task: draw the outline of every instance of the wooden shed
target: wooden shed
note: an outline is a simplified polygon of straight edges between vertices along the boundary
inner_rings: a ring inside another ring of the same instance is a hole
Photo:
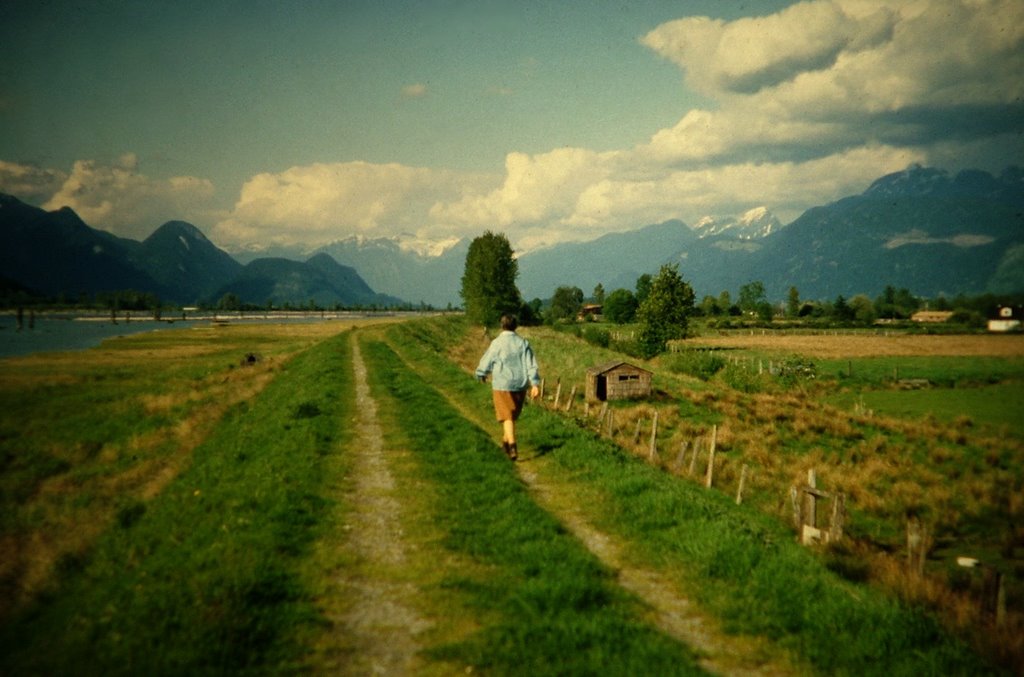
[[[616,361],[593,367],[587,370],[586,396],[589,401],[605,401],[623,399],[648,397],[651,393],[652,385],[652,372],[622,361]]]

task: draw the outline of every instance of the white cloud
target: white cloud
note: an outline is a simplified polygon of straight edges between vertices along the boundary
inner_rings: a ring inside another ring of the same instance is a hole
[[[278,174],[264,173],[253,177],[243,186],[238,201],[228,217],[214,226],[213,235],[219,241],[236,244],[259,242],[283,244],[321,244],[354,235],[373,237],[390,237],[408,233],[423,237],[431,233],[427,215],[437,201],[459,199],[465,190],[477,190],[481,179],[474,175],[394,164],[376,164],[364,162],[348,162],[294,167]]]
[[[503,228],[558,221],[570,210],[578,195],[588,186],[606,177],[610,171],[609,162],[614,154],[602,154],[580,148],[564,148],[533,156],[516,152],[507,155],[505,164],[506,176],[500,187],[486,194],[468,196],[457,202],[437,205],[431,210],[432,218],[441,222],[467,224],[489,224],[493,227]]]
[[[683,70],[687,84],[709,100],[704,109],[681,111],[678,123],[652,132],[649,141],[634,148],[602,152],[581,148],[560,148],[537,154],[508,152],[500,176],[485,176],[441,169],[361,162],[313,164],[254,176],[243,185],[234,208],[218,219],[210,237],[223,244],[319,244],[353,235],[372,237],[403,236],[420,247],[489,229],[504,231],[519,251],[557,242],[584,239],[677,217],[693,224],[706,214],[738,214],[764,204],[786,222],[810,207],[864,190],[873,179],[915,163],[996,170],[1024,154],[1021,118],[1024,105],[1024,3],[1017,0],[817,0],[795,4],[771,16],[727,21],[693,17],[665,23],[642,38],[642,43]],[[0,162],[0,189],[19,195],[52,195],[49,206],[71,205],[89,222],[132,236],[131,227],[151,228],[167,218],[186,218],[208,205],[214,188],[207,181],[187,176],[156,181],[139,173],[135,158],[127,155],[118,166],[107,167],[83,160],[69,174]],[[401,89],[403,98],[429,96],[426,84],[414,83]]]
[[[643,43],[685,70],[687,83],[720,103],[714,111],[690,111],[675,127],[655,133],[643,152],[652,160],[665,163],[730,161],[741,156],[754,160],[805,159],[871,143],[922,147],[953,134],[981,138],[1019,125],[1024,85],[1024,4],[1016,0],[955,0],[917,3],[845,1],[797,3],[774,16],[728,22],[692,18],[666,23],[643,37]]]
[[[0,160],[0,192],[12,195],[30,204],[40,204],[44,202],[57,191],[67,178],[66,172],[9,162]]]
[[[134,154],[127,154],[121,157],[117,165],[108,166],[89,160],[77,161],[56,191],[40,206],[48,210],[70,207],[90,226],[135,239],[144,239],[164,222],[176,219],[201,222],[208,217],[214,189],[210,180],[187,176],[158,179],[150,178],[138,172],[138,161]]]

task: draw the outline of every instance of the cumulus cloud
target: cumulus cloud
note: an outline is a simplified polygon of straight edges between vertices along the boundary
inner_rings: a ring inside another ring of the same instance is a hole
[[[54,194],[67,179],[67,173],[62,171],[15,163],[0,160],[0,192],[15,196],[21,200],[31,204],[41,204]]]
[[[409,233],[422,237],[430,232],[427,216],[434,204],[440,201],[458,200],[466,190],[479,190],[480,177],[443,170],[413,167],[392,163],[347,162],[293,167],[281,173],[262,173],[248,180],[229,216],[214,227],[214,238],[230,243],[272,242],[278,244],[321,244],[355,235],[370,237],[391,237]]]
[[[692,223],[708,213],[737,213],[764,204],[786,221],[796,217],[806,208],[861,191],[875,178],[914,163],[939,163],[952,169],[1021,157],[1024,89],[1024,4],[1014,0],[950,0],[946,2],[891,0],[825,0],[795,4],[771,16],[727,21],[693,17],[663,24],[642,38],[642,43],[682,68],[687,84],[716,102],[712,109],[686,111],[676,125],[654,132],[647,144],[600,154],[584,149],[561,149],[537,155],[508,154],[504,182],[490,191],[433,207],[432,219],[508,229],[521,250],[677,218]]]
[[[687,83],[720,103],[714,111],[690,111],[675,127],[655,133],[644,150],[652,160],[668,163],[727,161],[740,156],[772,162],[784,157],[807,158],[870,143],[922,145],[953,132],[978,138],[1019,126],[1024,102],[1024,4],[1014,0],[951,0],[947,2],[866,2],[848,1],[800,3],[769,17],[726,22],[700,18],[681,19],[656,27],[641,42],[683,69]]]
[[[441,221],[456,223],[491,223],[495,226],[504,228],[514,224],[533,224],[559,218],[571,205],[576,195],[588,185],[603,178],[608,171],[601,154],[584,149],[564,148],[533,156],[516,152],[507,155],[505,165],[505,179],[500,187],[486,194],[467,197],[456,203],[436,205],[430,215]]]
[[[164,222],[177,219],[201,222],[207,217],[214,191],[212,183],[208,180],[189,176],[155,179],[138,172],[138,162],[135,154],[126,154],[120,158],[118,164],[108,166],[89,160],[77,161],[57,191],[41,206],[48,210],[70,207],[90,226],[103,229],[124,237],[143,239]]]
[[[692,224],[707,214],[738,214],[764,204],[786,222],[810,207],[861,191],[874,179],[914,163],[999,170],[985,164],[1023,156],[1024,77],[1024,4],[1016,0],[817,0],[795,4],[771,16],[727,21],[690,17],[658,26],[640,40],[652,51],[680,67],[687,84],[711,101],[705,109],[681,111],[678,123],[652,133],[647,143],[603,153],[583,148],[559,148],[538,154],[508,152],[500,175],[489,176],[432,168],[358,162],[313,164],[254,176],[245,183],[233,208],[217,222],[210,236],[223,244],[320,244],[354,235],[377,237],[404,236],[423,245],[500,228],[520,251],[562,241],[579,240],[676,217]],[[48,205],[70,204],[89,221],[113,229],[158,222],[151,214],[163,210],[171,217],[186,216],[213,193],[209,182],[191,177],[157,181],[141,175],[132,156],[110,168],[83,160],[67,175],[0,162],[0,186],[16,186],[22,195],[56,192]],[[428,95],[427,86],[413,83],[402,90],[404,98]]]

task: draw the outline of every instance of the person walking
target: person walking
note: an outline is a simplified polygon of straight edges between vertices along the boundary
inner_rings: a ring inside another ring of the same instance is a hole
[[[492,374],[492,391],[496,417],[503,427],[503,450],[513,462],[518,458],[515,425],[523,409],[528,387],[532,398],[539,397],[540,379],[536,359],[529,342],[516,333],[517,321],[514,316],[504,314],[501,318],[501,332],[490,344],[477,366],[475,373],[479,381],[486,382],[487,374]]]

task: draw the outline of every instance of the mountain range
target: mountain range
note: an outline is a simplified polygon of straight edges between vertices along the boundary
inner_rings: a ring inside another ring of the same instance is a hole
[[[810,209],[785,227],[763,206],[736,217],[704,217],[692,227],[676,219],[582,242],[565,243],[519,255],[519,286],[525,299],[549,298],[559,286],[576,286],[588,294],[599,282],[606,291],[634,287],[638,277],[673,263],[699,296],[735,290],[749,282],[762,281],[769,299],[780,300],[795,286],[804,299],[829,299],[863,293],[874,297],[889,285],[925,297],[1024,292],[1024,170],[1013,166],[997,176],[973,169],[952,175],[940,169],[915,166],[875,180],[863,193]],[[387,306],[403,304],[460,305],[459,288],[469,242],[465,239],[432,256],[404,247],[398,240],[349,238],[316,248],[231,255],[215,246],[195,226],[179,221],[167,222],[141,243],[91,228],[68,208],[47,212],[0,193],[0,282],[3,289],[27,289],[50,296],[87,294],[124,289],[152,292],[167,301],[184,304],[216,300],[230,293],[249,303]]]
[[[890,285],[927,298],[965,294],[1024,292],[1024,170],[1013,167],[996,176],[980,171],[964,171],[952,176],[943,170],[916,166],[877,179],[864,193],[808,210],[781,229],[769,214],[757,209],[734,222],[738,228],[691,228],[679,221],[668,221],[624,233],[611,234],[589,242],[561,245],[520,257],[520,287],[526,297],[548,298],[559,285],[574,285],[588,293],[600,282],[607,292],[619,288],[633,289],[639,275],[656,272],[661,264],[678,264],[681,275],[693,286],[698,297],[736,290],[747,282],[762,281],[769,299],[783,300],[792,286],[806,299],[848,298],[861,293],[874,297]],[[720,219],[705,225],[722,224]]]
[[[12,196],[0,194],[0,278],[4,278],[4,288],[75,300],[80,297],[128,289],[155,294],[165,301],[185,305],[201,302],[214,302],[230,292],[247,304],[306,304],[311,300],[321,306],[401,306],[401,299],[373,291],[353,268],[339,264],[326,254],[299,261],[271,258],[257,259],[244,266],[211,242],[193,225],[179,221],[167,222],[142,242],[121,238],[88,226],[69,207],[50,212],[25,204]]]

